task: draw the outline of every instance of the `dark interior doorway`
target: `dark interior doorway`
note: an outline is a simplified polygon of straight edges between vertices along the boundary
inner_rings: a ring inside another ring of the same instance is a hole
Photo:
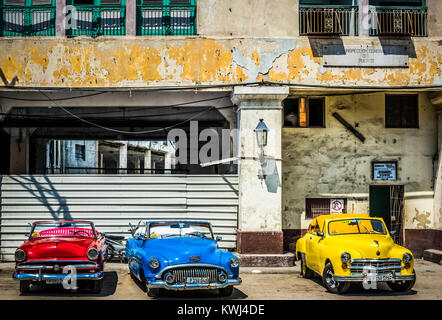
[[[404,186],[400,185],[388,185],[386,186],[370,186],[369,201],[370,216],[383,218],[389,231],[395,231],[392,237],[395,243],[402,244],[403,240],[403,214],[404,192]]]
[[[1,127],[0,129],[0,147],[2,151],[1,150],[0,163],[0,174],[9,174],[10,156],[10,137]]]

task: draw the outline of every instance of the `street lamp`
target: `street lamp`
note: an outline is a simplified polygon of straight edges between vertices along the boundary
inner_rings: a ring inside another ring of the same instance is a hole
[[[260,119],[260,121],[257,126],[254,130],[255,134],[256,134],[257,140],[258,145],[261,149],[267,145],[267,138],[269,129],[268,128],[264,122],[263,119]]]

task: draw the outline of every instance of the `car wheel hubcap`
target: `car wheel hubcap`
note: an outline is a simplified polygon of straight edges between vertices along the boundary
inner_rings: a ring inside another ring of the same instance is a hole
[[[326,279],[325,279],[327,284],[330,288],[334,288],[337,287],[337,283],[331,270],[328,270],[326,275]]]

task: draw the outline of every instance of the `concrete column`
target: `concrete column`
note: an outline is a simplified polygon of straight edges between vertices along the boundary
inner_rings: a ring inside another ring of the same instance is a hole
[[[127,144],[124,144],[120,146],[119,153],[119,168],[127,168]],[[118,174],[125,174],[128,172],[125,170],[119,170]]]
[[[368,37],[369,35],[369,30],[370,26],[369,23],[370,19],[369,14],[369,0],[359,0],[359,19],[358,24],[359,32],[359,36],[364,37]]]
[[[10,145],[10,174],[29,174],[29,137],[25,136],[19,137],[12,135]]]
[[[151,169],[151,150],[146,150],[144,156],[144,168],[147,169]],[[153,172],[149,171],[144,171],[145,174],[150,174]]]
[[[442,229],[442,222],[441,224],[442,218],[442,105],[437,112],[438,122],[437,121],[438,135],[438,163],[436,168],[435,189],[434,187],[435,194],[434,199],[435,229]]]
[[[66,0],[56,0],[56,36],[63,37],[66,35],[66,25],[65,21],[66,7]]]
[[[166,153],[165,156],[165,163],[164,167],[166,170],[170,170],[172,166],[172,159],[171,155],[173,154],[170,153]],[[170,171],[168,172],[164,172],[167,173],[171,173]]]
[[[126,35],[129,36],[136,36],[136,20],[137,22],[136,15],[136,0],[126,0]]]
[[[237,246],[239,254],[281,254],[283,250],[283,241],[281,208],[282,204],[281,176],[282,172],[281,157],[282,100],[288,96],[289,91],[288,87],[261,87],[235,87],[232,101],[239,106],[239,168],[239,222]],[[268,136],[268,144],[263,149],[259,148],[254,130],[262,118],[269,129]],[[264,161],[259,160],[263,150]]]

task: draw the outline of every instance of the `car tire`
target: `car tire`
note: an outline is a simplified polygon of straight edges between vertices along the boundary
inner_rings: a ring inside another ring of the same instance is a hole
[[[28,280],[20,280],[20,292],[21,294],[25,294],[30,292],[30,286],[31,282]]]
[[[323,284],[324,286],[329,292],[337,294],[342,294],[349,290],[350,285],[350,282],[337,282],[334,278],[334,273],[332,264],[329,261],[325,266],[322,277]]]
[[[388,287],[395,292],[406,292],[410,290],[411,290],[415,283],[416,279],[416,277],[414,280],[410,280],[391,282],[387,282]],[[414,276],[415,275],[415,271],[413,271]]]
[[[152,298],[156,298],[159,297],[159,293],[160,289],[158,288],[151,288],[147,287],[146,290],[147,296]]]
[[[95,280],[91,281],[91,290],[92,292],[97,294],[101,292],[103,285],[103,279],[99,279],[101,280]]]
[[[301,253],[301,275],[303,278],[310,279],[314,276],[314,272],[309,268],[307,266],[305,262],[305,254],[303,253]]]
[[[220,296],[225,297],[230,297],[232,295],[233,291],[233,286],[227,286],[229,287],[221,288],[220,287],[219,292]]]

